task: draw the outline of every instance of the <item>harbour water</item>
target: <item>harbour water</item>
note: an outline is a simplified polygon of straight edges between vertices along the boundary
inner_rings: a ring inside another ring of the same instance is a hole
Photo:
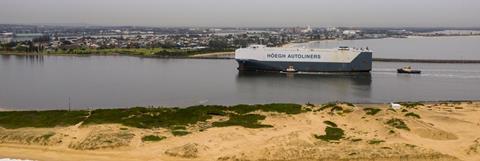
[[[185,106],[201,104],[245,104],[283,102],[304,103],[320,103],[332,101],[364,102],[419,101],[458,100],[480,100],[480,64],[450,64],[373,62],[373,72],[366,74],[347,74],[313,73],[288,74],[276,73],[241,73],[236,70],[237,64],[234,60],[226,59],[217,60],[205,59],[163,59],[122,56],[34,56],[0,55],[0,108],[31,109],[67,109],[69,105],[75,109],[144,106],[152,105],[159,106]],[[422,70],[422,75],[396,74],[396,68],[408,65]],[[471,58],[480,58],[480,53],[472,46],[461,46],[462,42],[450,50],[471,51],[467,54]],[[417,51],[410,49],[420,58],[430,58],[434,57],[451,58],[451,56],[440,53],[428,53],[422,48]],[[392,53],[397,47],[397,40],[393,40],[392,45],[387,43],[392,39],[383,39],[383,45],[388,45],[392,47]],[[380,55],[391,55],[386,48]],[[396,55],[401,58],[406,55]]]

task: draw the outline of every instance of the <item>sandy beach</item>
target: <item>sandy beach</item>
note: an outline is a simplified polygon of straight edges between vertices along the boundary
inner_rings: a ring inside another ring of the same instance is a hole
[[[353,106],[342,104],[337,104],[342,110],[330,109],[320,105],[302,105],[309,111],[298,114],[288,114],[256,111],[252,113],[265,115],[267,117],[260,123],[273,126],[265,128],[247,128],[238,126],[220,127],[211,127],[211,122],[227,119],[223,116],[216,116],[205,122],[195,124],[187,127],[190,134],[182,136],[174,136],[166,129],[159,128],[153,129],[143,129],[114,124],[106,124],[82,126],[80,122],[76,126],[48,128],[38,128],[0,129],[0,158],[29,159],[43,161],[55,161],[68,160],[73,161],[96,160],[102,161],[125,160],[186,160],[190,161],[217,160],[222,161],[245,160],[383,160],[404,160],[415,161],[438,160],[444,161],[453,160],[476,161],[480,159],[480,102],[457,102],[455,103],[430,103],[413,107],[394,110],[390,108],[388,104],[357,104]],[[341,129],[343,135],[339,139],[325,140],[320,138],[329,135],[328,129]],[[159,135],[167,137],[159,141],[141,141],[144,135]],[[392,124],[391,120],[400,120],[405,126],[398,122]]]

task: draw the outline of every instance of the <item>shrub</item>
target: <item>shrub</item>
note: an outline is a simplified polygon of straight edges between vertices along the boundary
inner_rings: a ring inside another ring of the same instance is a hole
[[[398,129],[410,130],[406,124],[401,119],[393,118],[389,120],[386,123],[386,124]]]
[[[331,113],[339,111],[343,111],[343,108],[339,106],[335,106],[331,108],[330,112],[333,112]]]
[[[348,102],[341,102],[339,103],[346,104],[348,106],[354,107],[356,106],[352,103]]]
[[[328,104],[323,104],[321,108],[319,109],[320,111],[324,110],[328,108],[339,107],[339,105],[338,107],[336,103],[326,103]]]
[[[354,139],[350,140],[353,142],[358,142],[363,140],[359,138]]]
[[[368,143],[371,144],[379,144],[385,142],[384,140],[372,139],[374,140],[369,140]]]
[[[159,141],[164,139],[167,138],[163,136],[151,135],[146,135],[148,136],[143,136],[142,139],[143,142],[150,141]]]
[[[314,107],[315,105],[310,103],[309,101],[307,104],[306,102],[306,106],[310,107]]]
[[[324,123],[332,127],[337,127],[337,126],[334,122],[330,121],[326,120],[328,121],[324,121]]]
[[[145,128],[167,128],[173,130],[185,130],[188,125],[195,124],[199,122],[204,122],[214,116],[226,116],[231,115],[232,117],[229,122],[217,124],[224,126],[228,124],[233,125],[238,125],[248,127],[272,127],[269,125],[262,125],[252,121],[263,120],[265,116],[244,115],[254,111],[275,112],[289,114],[297,114],[305,112],[301,105],[295,104],[267,104],[263,105],[249,105],[225,106],[212,105],[204,106],[205,105],[192,106],[184,108],[153,108],[137,107],[122,109],[98,109],[91,111],[90,116],[88,111],[70,111],[62,110],[40,111],[24,111],[0,112],[0,126],[6,128],[39,127],[72,126],[83,121],[83,125],[106,124],[119,124],[130,127]],[[242,122],[241,119],[247,119],[247,122]]]
[[[364,108],[363,110],[365,111],[367,115],[372,115],[372,116],[377,114],[377,113],[381,111],[381,109],[375,108]]]
[[[12,111],[0,112],[0,126],[5,128],[12,129],[26,127],[39,127],[37,128],[46,127],[65,126],[69,126],[74,125],[84,120],[88,114],[88,111],[78,111],[56,110],[52,110],[48,111]]]
[[[274,126],[261,124],[259,122],[260,120],[264,120],[266,117],[262,115],[254,114],[249,114],[243,115],[231,114],[229,120],[222,122],[214,122],[213,121],[212,126],[216,127],[235,126],[241,126],[247,128],[265,128],[272,127]]]
[[[174,130],[170,132],[175,136],[182,136],[190,134],[190,132],[182,130]]]
[[[407,117],[413,117],[419,119],[421,118],[418,114],[411,112],[407,113],[404,115]]]
[[[407,108],[415,108],[417,106],[423,106],[425,105],[419,102],[401,102],[403,103],[398,103],[401,105]]]
[[[255,111],[260,110],[258,111],[271,112],[275,112],[289,114],[298,114],[304,112],[302,109],[301,105],[297,104],[289,104],[273,103],[275,104],[255,105],[238,105],[230,107],[227,109],[240,114],[244,114]]]
[[[326,127],[325,132],[327,134],[323,135],[314,135],[315,138],[320,139],[324,141],[340,140],[340,139],[344,138],[344,130],[340,129],[342,128],[330,127]]]

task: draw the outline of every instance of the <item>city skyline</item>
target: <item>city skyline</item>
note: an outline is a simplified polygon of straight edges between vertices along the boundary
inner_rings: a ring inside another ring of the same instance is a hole
[[[347,0],[325,0],[317,1],[313,0],[285,1],[266,0],[256,1],[252,0],[234,1],[208,0],[197,1],[193,0],[180,0],[176,1],[170,0],[159,1],[149,0],[129,1],[107,0],[96,1],[92,0],[76,1],[48,0],[39,1],[31,0],[3,0],[0,10],[0,23],[5,24],[58,24],[63,25],[67,24],[96,25],[124,25],[162,27],[180,27],[184,26],[201,27],[283,27],[302,26],[327,27],[334,26],[357,27],[480,27],[480,22],[475,20],[480,13],[478,9],[480,2],[473,0],[452,1],[448,0],[430,0],[416,1],[412,0],[396,1],[368,0],[361,1]]]

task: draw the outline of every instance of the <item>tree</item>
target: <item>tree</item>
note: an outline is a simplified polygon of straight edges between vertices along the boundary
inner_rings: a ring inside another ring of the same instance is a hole
[[[226,39],[216,38],[211,40],[210,40],[208,44],[209,48],[214,49],[224,49],[228,48],[228,44]]]

